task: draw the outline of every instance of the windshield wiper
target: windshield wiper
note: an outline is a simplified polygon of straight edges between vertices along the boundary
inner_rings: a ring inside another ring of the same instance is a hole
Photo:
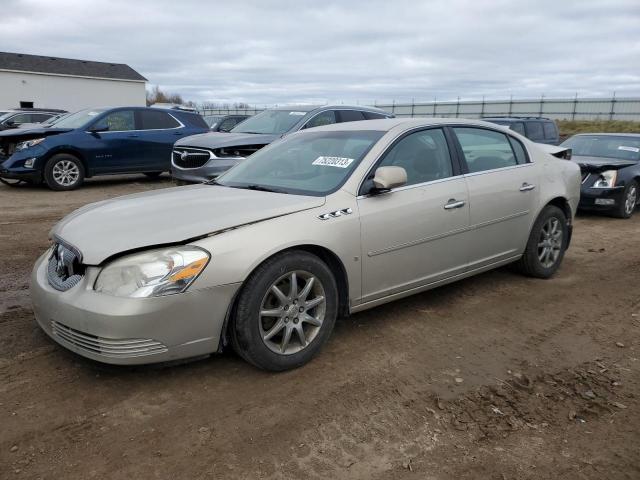
[[[250,184],[246,185],[238,186],[233,186],[233,188],[246,189],[250,190],[267,192],[276,193],[285,193],[281,190],[275,189],[255,184]]]

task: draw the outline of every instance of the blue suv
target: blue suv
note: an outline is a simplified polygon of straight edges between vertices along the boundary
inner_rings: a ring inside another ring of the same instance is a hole
[[[13,130],[0,133],[0,179],[7,183],[17,183],[24,181],[35,183],[44,182],[52,190],[72,190],[82,185],[84,179],[92,176],[110,174],[141,173],[153,177],[171,169],[171,153],[174,142],[180,138],[209,131],[208,126],[199,114],[177,108],[168,109],[141,107],[120,107],[88,109],[66,116],[47,128]]]

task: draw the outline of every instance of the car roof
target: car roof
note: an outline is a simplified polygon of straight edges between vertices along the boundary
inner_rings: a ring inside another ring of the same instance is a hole
[[[390,113],[378,108],[359,105],[330,105],[292,105],[269,108],[266,110],[289,110],[309,112],[323,110],[329,110],[333,109],[342,110],[355,110],[372,112],[377,113],[381,113],[389,115]]]
[[[398,127],[403,128],[407,128],[447,125],[453,124],[458,125],[467,125],[484,126],[494,129],[500,127],[494,124],[480,120],[465,119],[459,118],[430,118],[398,118],[380,119],[337,123],[313,128],[305,131],[361,131],[365,130],[386,132]]]
[[[496,120],[513,122],[520,121],[534,120],[535,121],[551,121],[551,119],[546,117],[525,116],[521,117],[513,116],[486,116],[481,118],[483,119],[481,120],[490,121]]]
[[[573,135],[574,136],[602,136],[623,137],[640,137],[640,133],[614,133],[608,132],[610,133],[581,133]]]

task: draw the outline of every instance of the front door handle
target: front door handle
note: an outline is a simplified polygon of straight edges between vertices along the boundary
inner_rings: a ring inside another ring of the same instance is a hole
[[[455,209],[463,207],[466,203],[465,201],[458,201],[454,199],[450,199],[444,206],[445,211],[446,210]]]
[[[530,191],[534,189],[535,189],[535,185],[524,182],[520,188],[519,190],[522,192]]]

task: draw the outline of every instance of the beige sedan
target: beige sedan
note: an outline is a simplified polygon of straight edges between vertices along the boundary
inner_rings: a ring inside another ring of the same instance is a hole
[[[89,205],[64,218],[52,231],[52,247],[35,263],[31,290],[37,322],[55,341],[78,354],[100,361],[119,364],[152,363],[206,355],[233,346],[242,357],[258,367],[276,371],[299,367],[316,355],[328,339],[338,318],[514,262],[527,275],[548,279],[558,270],[570,241],[572,224],[580,193],[580,172],[577,164],[557,158],[520,135],[493,124],[459,119],[392,119],[329,125],[293,134],[262,149],[211,183],[127,196]]]

